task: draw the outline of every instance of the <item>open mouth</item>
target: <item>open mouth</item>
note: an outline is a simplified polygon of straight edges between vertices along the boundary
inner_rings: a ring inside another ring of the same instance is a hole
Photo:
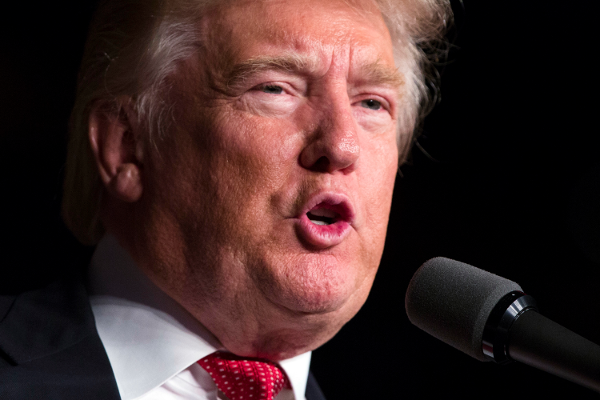
[[[323,193],[312,197],[307,203],[298,218],[297,231],[303,241],[314,248],[323,249],[339,244],[349,235],[354,218],[354,212],[351,204],[343,195],[327,193]]]
[[[339,222],[349,222],[351,212],[346,202],[341,202],[333,204],[329,201],[326,200],[319,203],[306,212],[306,215],[309,221],[314,225],[325,226],[333,225]]]
[[[330,225],[336,223],[340,218],[340,214],[332,210],[325,208],[316,208],[306,213],[306,215],[313,224],[320,225]]]

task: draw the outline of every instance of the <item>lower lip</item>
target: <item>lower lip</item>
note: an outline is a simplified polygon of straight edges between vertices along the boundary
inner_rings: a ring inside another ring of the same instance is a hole
[[[296,225],[297,231],[300,237],[309,244],[320,249],[325,249],[336,245],[342,242],[350,232],[350,224],[345,221],[338,221],[329,225],[318,225],[313,223],[305,213],[298,221]]]

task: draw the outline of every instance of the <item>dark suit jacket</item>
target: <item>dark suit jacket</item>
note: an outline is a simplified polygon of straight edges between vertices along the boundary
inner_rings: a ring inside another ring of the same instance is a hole
[[[17,296],[0,296],[0,400],[120,400],[116,382],[107,356],[97,332],[87,293],[80,280],[72,279],[57,282],[43,289],[24,293]],[[307,400],[325,400],[323,395],[311,373],[306,392]]]

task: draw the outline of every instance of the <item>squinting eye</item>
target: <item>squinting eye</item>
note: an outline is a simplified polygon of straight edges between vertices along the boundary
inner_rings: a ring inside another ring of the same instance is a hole
[[[372,99],[362,100],[361,105],[362,107],[367,108],[373,110],[377,110],[381,109],[381,103],[378,101]]]
[[[283,92],[283,88],[279,86],[273,85],[266,85],[261,88],[261,89],[263,92],[271,94],[280,94]]]

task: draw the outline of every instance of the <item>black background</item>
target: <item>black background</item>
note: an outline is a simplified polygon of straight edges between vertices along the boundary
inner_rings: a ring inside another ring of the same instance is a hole
[[[426,121],[420,143],[430,157],[417,150],[397,181],[386,249],[371,296],[361,311],[333,340],[313,353],[313,370],[329,400],[360,399],[430,398],[452,396],[468,399],[484,397],[497,399],[514,394],[527,397],[568,396],[575,399],[598,398],[592,391],[523,365],[502,366],[478,362],[413,327],[404,314],[404,292],[413,273],[426,259],[440,255],[464,261],[515,281],[536,298],[543,314],[593,341],[600,344],[600,187],[600,158],[597,154],[597,108],[598,102],[596,8],[583,0],[567,2],[549,1],[512,2],[464,0],[464,8],[455,1],[456,25],[450,35],[455,43],[448,63],[442,67],[442,101]],[[77,70],[93,4],[83,1],[26,3],[12,13],[3,13],[0,71],[0,166],[2,210],[2,271],[0,287],[5,292],[41,284],[57,274],[85,261],[91,249],[80,247],[60,222],[59,207],[68,115],[73,102]]]

